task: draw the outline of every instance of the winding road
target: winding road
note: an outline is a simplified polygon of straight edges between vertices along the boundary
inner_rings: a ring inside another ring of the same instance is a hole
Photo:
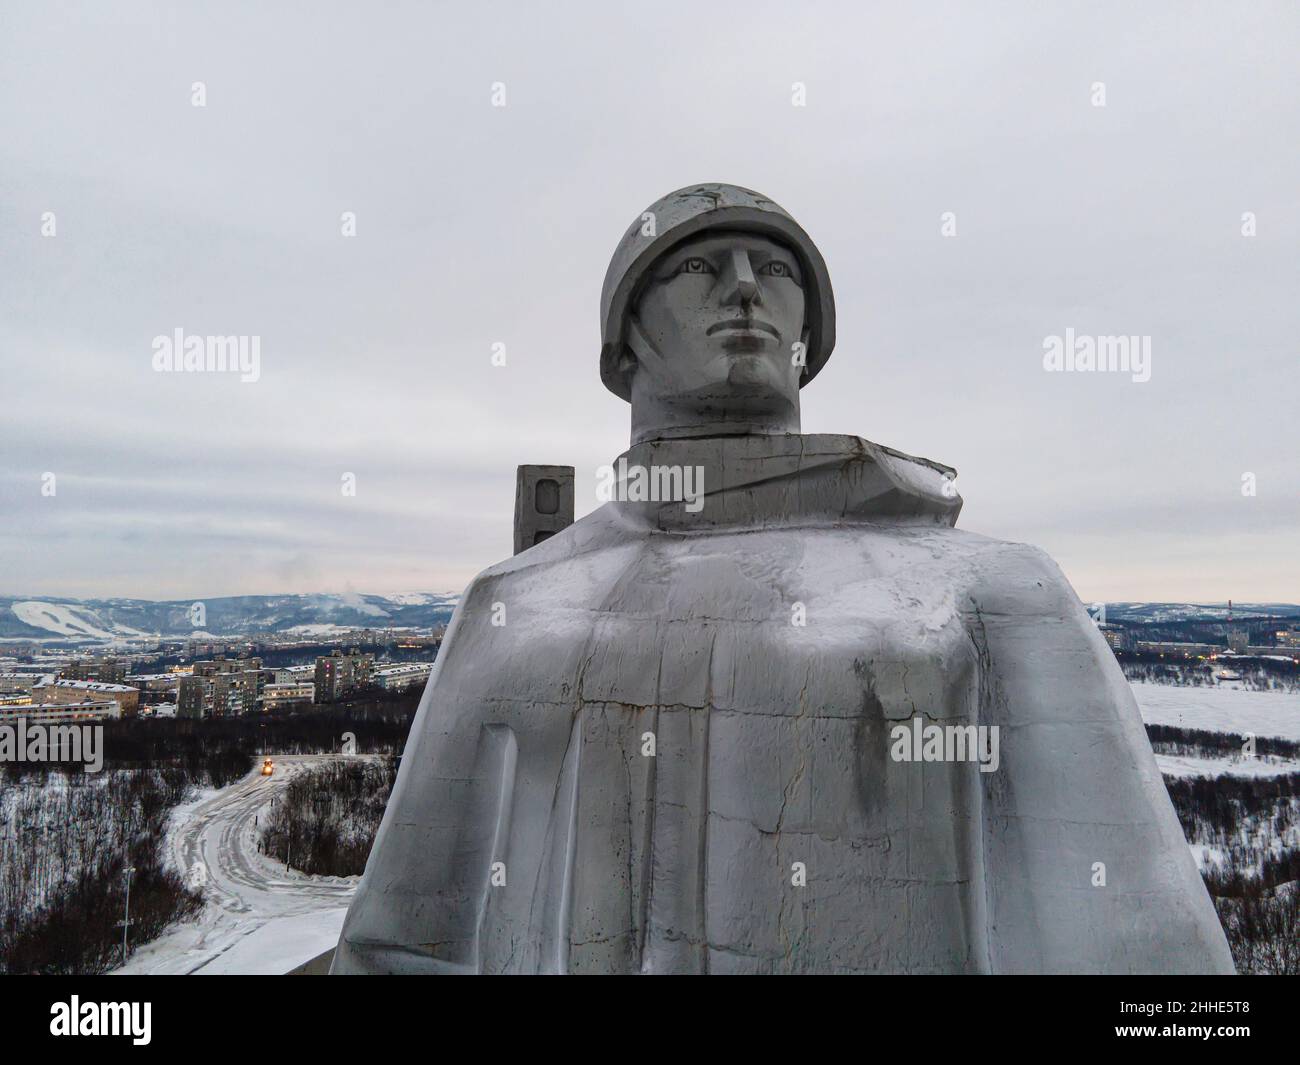
[[[215,974],[284,973],[334,945],[359,878],[306,876],[257,851],[258,822],[264,821],[272,802],[295,774],[343,756],[335,755],[276,755],[274,776],[261,777],[260,767],[238,782],[175,809],[167,843],[171,859],[190,884],[204,889],[205,907],[197,919],[179,925],[132,955],[127,965],[114,971],[124,974]]]

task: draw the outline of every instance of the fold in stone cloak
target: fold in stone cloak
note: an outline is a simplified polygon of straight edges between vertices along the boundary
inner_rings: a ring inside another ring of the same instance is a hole
[[[944,487],[954,471],[850,436],[752,436],[639,444],[626,454],[630,465],[702,465],[706,496],[698,514],[679,503],[610,503],[540,545],[483,572],[463,594],[417,713],[392,797],[337,949],[333,972],[1232,972],[1228,947],[1159,775],[1133,697],[1112,654],[1059,570],[1043,552],[954,529],[961,500]],[[890,727],[919,716],[928,724],[999,726],[1000,767],[983,774],[975,762],[899,762],[890,758]]]

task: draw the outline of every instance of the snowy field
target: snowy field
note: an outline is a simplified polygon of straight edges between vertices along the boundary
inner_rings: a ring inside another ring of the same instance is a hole
[[[1226,683],[1214,688],[1186,687],[1137,682],[1131,685],[1144,721],[1151,724],[1161,724],[1214,732],[1244,734],[1300,741],[1300,694],[1292,692],[1256,692]],[[1282,758],[1213,758],[1157,754],[1156,759],[1161,772],[1176,776],[1262,776],[1300,772],[1300,761]]]
[[[1133,682],[1132,687],[1145,723],[1156,723],[1217,732],[1252,733],[1261,737],[1277,737],[1300,742],[1300,693],[1247,691],[1235,686],[1223,685],[1213,688],[1185,687]]]
[[[1177,725],[1183,728],[1203,729],[1207,732],[1252,732],[1257,736],[1275,736],[1281,739],[1300,741],[1300,692],[1249,692],[1233,684],[1222,684],[1215,688],[1180,687],[1170,684],[1144,684],[1139,682],[1131,685],[1144,721],[1153,725]]]

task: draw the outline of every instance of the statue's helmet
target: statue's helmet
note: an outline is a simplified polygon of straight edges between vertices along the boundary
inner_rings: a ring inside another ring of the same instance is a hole
[[[806,370],[799,387],[811,381],[830,357],[835,341],[835,314],[833,294],[826,264],[811,238],[784,209],[759,193],[730,184],[710,183],[684,187],[659,199],[634,220],[617,247],[608,267],[601,294],[602,346],[600,364],[601,377],[606,387],[620,398],[631,401],[631,380],[623,365],[626,326],[638,289],[650,266],[671,247],[710,230],[732,230],[762,234],[786,244],[800,259],[805,297]]]

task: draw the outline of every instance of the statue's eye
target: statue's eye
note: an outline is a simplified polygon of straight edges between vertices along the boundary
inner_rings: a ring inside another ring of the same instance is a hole
[[[715,272],[712,266],[705,258],[693,257],[685,260],[679,268],[679,273],[694,274],[711,274]]]
[[[770,276],[792,278],[793,274],[791,267],[787,264],[778,260],[773,260],[760,269],[758,273]]]

